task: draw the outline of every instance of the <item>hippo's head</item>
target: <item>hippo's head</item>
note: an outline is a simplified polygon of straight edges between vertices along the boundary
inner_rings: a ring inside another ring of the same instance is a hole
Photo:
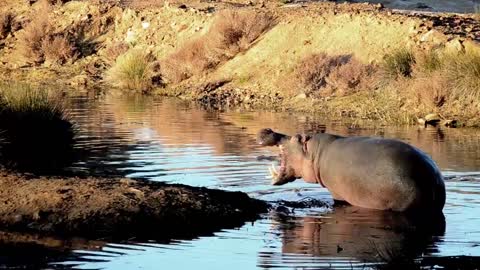
[[[305,173],[307,143],[310,137],[306,135],[296,135],[291,137],[283,134],[277,133],[270,129],[262,129],[258,134],[257,138],[259,143],[264,146],[278,146],[280,150],[279,159],[280,166],[278,168],[273,164],[269,169],[273,185],[282,185],[293,181],[299,178],[305,178]]]

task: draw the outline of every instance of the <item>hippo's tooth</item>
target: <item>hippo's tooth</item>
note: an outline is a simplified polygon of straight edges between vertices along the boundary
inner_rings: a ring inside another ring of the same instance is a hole
[[[274,179],[278,178],[278,173],[271,167],[269,167],[270,177],[270,178]]]
[[[273,171],[273,173],[274,171],[276,175],[278,175],[278,171],[274,163],[273,164],[272,162],[271,167]]]

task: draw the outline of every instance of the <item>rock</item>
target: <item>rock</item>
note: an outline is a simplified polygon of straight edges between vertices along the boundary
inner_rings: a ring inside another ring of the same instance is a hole
[[[431,114],[427,114],[424,118],[426,122],[439,122],[440,120],[440,118],[438,114],[434,113],[429,113]]]
[[[465,48],[462,42],[457,38],[454,39],[445,44],[445,48],[447,51],[456,52],[461,52],[465,51]]]
[[[426,122],[425,119],[421,118],[418,118],[417,121],[418,124],[422,126],[426,126]]]
[[[431,30],[421,36],[419,40],[422,42],[429,42],[434,44],[435,45],[445,44],[448,40],[448,37],[444,34],[434,30]]]
[[[307,97],[306,93],[301,93],[296,96],[295,97],[296,100],[306,99]]]
[[[420,9],[430,9],[431,7],[426,4],[422,2],[418,2],[415,6],[415,8]]]
[[[458,121],[456,120],[444,120],[442,123],[443,126],[452,128],[456,128],[458,125]]]
[[[73,77],[70,82],[70,85],[76,87],[84,87],[88,85],[88,82],[89,80],[87,75],[78,75],[74,77]]]

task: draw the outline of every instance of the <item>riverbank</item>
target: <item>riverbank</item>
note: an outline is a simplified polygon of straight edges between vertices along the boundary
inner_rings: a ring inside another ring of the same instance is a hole
[[[129,238],[150,239],[190,238],[211,233],[220,229],[241,226],[244,222],[256,220],[259,214],[267,211],[267,205],[240,192],[231,192],[193,187],[127,179],[79,178],[45,178],[28,175],[14,174],[0,171],[0,227],[13,231],[42,233],[44,235],[53,235],[62,237],[80,236],[92,239],[124,240]]]
[[[205,3],[194,2],[159,4],[137,1],[130,5],[96,3],[92,1],[69,1],[62,5],[48,6],[37,3],[30,6],[23,1],[13,1],[0,7],[5,18],[0,43],[0,77],[5,80],[20,80],[37,84],[46,83],[53,78],[67,86],[82,90],[87,89],[115,87],[131,91],[178,97],[182,99],[195,101],[214,108],[237,107],[274,110],[288,110],[322,114],[333,119],[346,118],[369,119],[391,124],[412,124],[429,113],[436,113],[445,119],[454,119],[462,126],[480,126],[479,88],[480,82],[480,29],[477,15],[396,13],[380,5],[323,3],[285,4],[274,1],[248,1]]]

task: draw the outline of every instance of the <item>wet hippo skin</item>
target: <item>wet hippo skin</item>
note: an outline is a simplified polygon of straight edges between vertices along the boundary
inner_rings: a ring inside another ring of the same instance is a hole
[[[402,211],[416,210],[441,211],[445,203],[445,188],[443,178],[438,168],[432,159],[420,150],[408,144],[397,140],[368,137],[344,137],[325,133],[289,136],[277,133],[270,129],[262,129],[258,134],[258,142],[265,146],[278,146],[280,150],[280,168],[274,166],[270,169],[273,185],[282,185],[297,179],[302,178],[307,182],[320,184],[328,189],[334,199],[338,201],[345,201],[353,205],[372,209]]]

